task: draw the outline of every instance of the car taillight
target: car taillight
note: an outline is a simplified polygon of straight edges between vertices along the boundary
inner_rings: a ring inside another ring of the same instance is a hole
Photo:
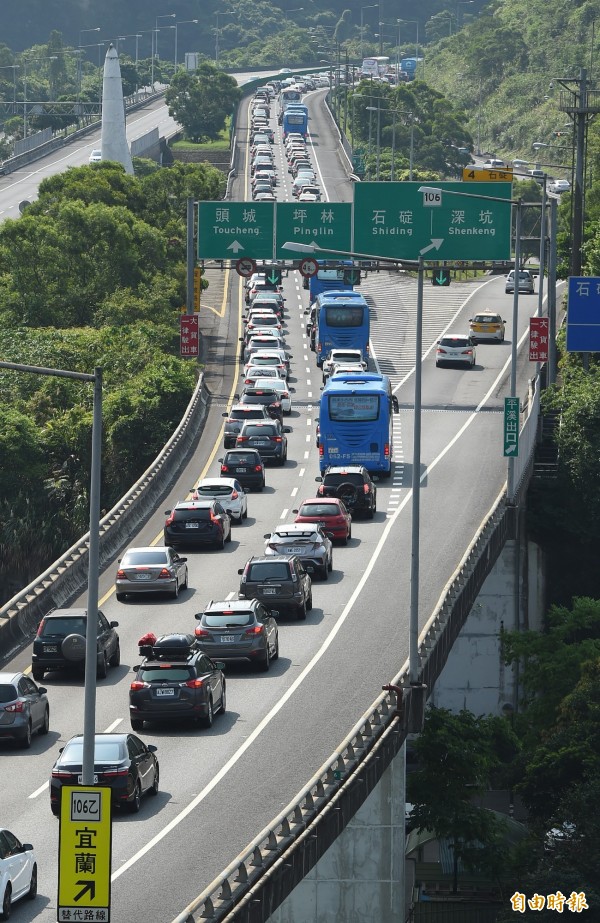
[[[229,469],[227,465],[222,464],[221,467],[221,472],[227,472]]]
[[[117,572],[116,578],[120,580],[129,579],[128,576],[125,571],[124,571],[120,569]]]
[[[128,769],[121,769],[117,770],[106,771],[99,774],[101,777],[105,778],[128,777]]]
[[[254,470],[258,472],[262,471],[263,470],[263,466],[259,464],[257,466],[256,464]]]
[[[149,684],[145,682],[138,680],[134,680],[130,685],[130,689],[135,691],[140,690],[145,688],[149,688]]]
[[[205,637],[210,637],[210,632],[206,630],[199,627],[197,627],[194,633],[196,638]]]
[[[323,457],[324,455],[324,447],[323,445],[319,445],[319,453],[320,457]]]
[[[159,579],[169,579],[173,576],[172,575],[167,568],[162,568],[161,571],[158,576]]]
[[[272,438],[271,436],[271,440],[276,443],[280,443],[283,441],[282,437],[277,436],[273,436]]]
[[[261,625],[256,625],[250,628],[245,631],[245,635],[251,636],[255,636],[264,633],[264,627],[261,623]]]
[[[14,703],[10,705],[5,706],[4,711],[12,713],[19,713],[24,711],[25,709],[24,703],[19,701]]]
[[[366,495],[370,493],[370,489],[369,485],[365,484],[364,483],[363,488],[364,494]]]
[[[437,353],[440,354],[446,354],[446,352],[443,348],[439,347],[438,346]]]
[[[38,627],[38,629],[36,634],[37,638],[42,636],[43,630],[45,623],[45,619],[42,619]]]
[[[237,435],[237,443],[242,443],[240,442],[248,441],[249,437]]]
[[[384,457],[388,458],[390,455],[390,446],[387,442],[384,446]]]
[[[175,517],[175,513],[173,510],[170,515],[168,517],[165,524],[167,526],[171,525],[173,522]]]
[[[471,349],[466,349],[468,350],[463,350],[463,355],[471,355],[473,354],[473,350]]]
[[[59,770],[53,770],[51,774],[51,778],[61,779],[65,779],[70,778],[74,775],[71,772]]]
[[[234,500],[239,498],[239,494],[238,494],[237,490],[233,490],[231,497],[231,499],[233,499]]]
[[[203,680],[199,679],[192,679],[185,682],[185,686],[189,688],[200,688],[204,686]]]

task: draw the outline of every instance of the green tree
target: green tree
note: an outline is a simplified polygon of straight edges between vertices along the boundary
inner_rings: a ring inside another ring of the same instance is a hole
[[[226,119],[238,101],[241,93],[234,79],[212,64],[206,62],[201,64],[195,74],[181,70],[175,75],[165,96],[169,109],[169,114],[181,124],[187,137],[196,142],[216,139],[225,126]]]

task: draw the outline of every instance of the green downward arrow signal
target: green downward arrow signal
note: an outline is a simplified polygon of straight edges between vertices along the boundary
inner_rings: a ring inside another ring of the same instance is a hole
[[[276,270],[272,270],[270,274],[267,276],[267,280],[270,284],[275,285],[280,283],[281,279],[281,275],[280,271]]]
[[[451,281],[450,276],[450,271],[447,269],[440,269],[437,273],[432,276],[432,282],[434,286],[449,286]]]

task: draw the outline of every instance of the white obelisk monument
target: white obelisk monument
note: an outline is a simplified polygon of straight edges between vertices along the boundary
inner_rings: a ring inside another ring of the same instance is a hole
[[[114,46],[110,44],[106,55],[103,76],[101,138],[102,161],[117,161],[124,166],[126,173],[133,174],[133,166],[126,135],[124,102],[121,75],[118,55]]]

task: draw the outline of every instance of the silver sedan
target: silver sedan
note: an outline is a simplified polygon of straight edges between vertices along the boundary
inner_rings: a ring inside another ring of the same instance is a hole
[[[115,580],[116,599],[122,602],[127,595],[158,592],[167,592],[176,599],[181,589],[188,589],[188,577],[187,558],[180,556],[172,547],[142,547],[128,549],[120,560]]]
[[[294,523],[277,527],[273,532],[265,534],[266,543],[265,552],[266,556],[281,555],[297,555],[305,566],[311,564],[323,579],[328,579],[328,574],[332,569],[332,543],[330,535],[320,527],[305,523]]]

